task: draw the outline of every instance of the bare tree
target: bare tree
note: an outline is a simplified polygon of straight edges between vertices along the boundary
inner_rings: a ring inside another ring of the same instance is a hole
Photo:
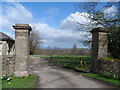
[[[38,32],[33,29],[31,32],[30,37],[30,54],[32,54],[33,55],[43,42],[42,41],[40,36]]]
[[[77,46],[78,45],[74,44],[71,50],[72,54],[72,55],[76,55],[77,53]]]
[[[85,17],[89,19],[90,21],[89,23],[85,24],[83,24],[77,21],[76,22],[78,26],[78,30],[83,31],[81,30],[86,29],[86,33],[87,31],[88,33],[84,35],[86,39],[87,40],[78,41],[81,42],[85,45],[87,46],[91,46],[91,41],[92,41],[90,37],[91,35],[91,33],[89,31],[96,27],[100,27],[99,26],[107,28],[112,28],[110,27],[116,25],[117,27],[120,23],[120,12],[119,14],[120,6],[120,2],[105,2],[107,3],[99,2],[86,2],[84,3],[80,3],[76,5],[75,4],[76,9],[77,9],[81,12],[86,12],[90,15],[88,16],[83,15],[83,17]],[[107,13],[104,11],[108,9],[113,6],[114,6],[117,8],[118,12],[114,11],[116,12],[111,12]]]
[[[86,26],[90,26],[92,24],[97,26],[98,25],[102,25],[104,27],[110,27],[112,24],[120,21],[120,13],[115,11],[113,12],[105,13],[104,11],[109,8],[113,6],[117,6],[116,7],[118,10],[118,12],[120,8],[119,7],[120,2],[108,2],[104,3],[104,5],[102,2],[89,2],[85,3],[76,5],[80,10],[84,10],[83,11],[88,13],[90,15],[86,17],[87,16],[83,16],[90,19],[92,23],[93,22],[94,22],[96,23],[82,24],[78,22],[76,22],[77,24]],[[101,5],[99,4],[103,4],[101,7],[101,8],[98,9],[98,5]],[[111,14],[112,16],[114,12],[114,16],[111,17]]]

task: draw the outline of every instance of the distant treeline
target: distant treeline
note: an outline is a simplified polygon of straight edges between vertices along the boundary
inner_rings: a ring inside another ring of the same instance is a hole
[[[78,49],[37,49],[35,54],[42,55],[91,55],[91,50],[87,49],[82,49],[84,48],[80,49],[76,48]]]

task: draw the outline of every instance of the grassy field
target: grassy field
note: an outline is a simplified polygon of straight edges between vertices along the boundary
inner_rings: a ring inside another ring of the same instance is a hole
[[[79,56],[75,55],[77,56],[73,55],[55,55],[51,56],[39,56],[46,59],[51,63],[55,65],[59,66],[63,68],[72,69],[77,71],[88,72],[90,71],[91,61],[91,56]]]
[[[40,55],[37,56],[36,54],[36,57],[48,58],[52,57],[51,56],[55,58],[56,56],[56,58],[60,58],[61,57],[62,58],[67,57],[65,58],[70,57],[72,58],[74,57],[78,58],[76,57],[80,58],[87,57],[85,58],[90,58],[92,56],[88,56],[78,55],[44,55],[38,56]]]
[[[3,82],[2,87],[3,88],[34,88],[35,86],[35,84],[37,80],[37,76],[35,75],[30,75],[27,77],[20,77],[22,78],[18,77],[14,77],[14,75],[10,81],[7,81],[7,79],[5,79],[1,82]]]

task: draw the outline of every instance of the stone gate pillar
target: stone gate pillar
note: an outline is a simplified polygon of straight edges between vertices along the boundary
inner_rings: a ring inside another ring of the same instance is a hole
[[[15,56],[16,54],[15,59],[15,70],[14,75],[20,77],[26,76],[30,73],[28,73],[28,69],[27,66],[28,68],[27,62],[29,55],[29,37],[31,29],[31,27],[27,24],[17,24],[14,26],[13,27],[15,30]]]
[[[107,56],[108,42],[108,38],[107,34],[108,30],[104,28],[98,27],[100,28],[95,28],[91,31],[92,35],[92,61],[91,72],[98,73],[99,72],[98,61],[100,58],[106,58]]]

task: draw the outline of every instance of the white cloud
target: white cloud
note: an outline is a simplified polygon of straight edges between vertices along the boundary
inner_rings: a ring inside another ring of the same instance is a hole
[[[41,36],[44,42],[45,40],[45,43],[43,45],[47,46],[46,47],[50,46],[51,47],[62,47],[60,48],[70,47],[68,48],[72,47],[73,44],[78,43],[78,40],[80,40],[80,36],[83,40],[82,36],[83,38],[83,33],[81,33],[77,31],[76,32],[71,30],[66,30],[56,29],[47,25],[47,24],[42,23],[39,23],[35,24],[31,24],[31,25],[35,31],[36,30],[39,34],[40,33]]]
[[[2,27],[3,28],[8,30],[13,28],[11,26],[16,23],[28,23],[32,20],[33,16],[31,12],[22,5],[19,3],[10,3],[7,5],[2,4],[2,15],[1,14],[0,16],[2,16],[2,24],[1,22],[0,24]]]
[[[65,29],[75,30],[80,29],[80,31],[84,32],[89,31],[91,28],[90,27],[94,28],[93,27],[95,22],[92,22],[91,18],[90,20],[90,15],[86,12],[81,12],[83,13],[78,12],[70,14],[67,18],[63,20],[61,25],[60,28]],[[88,29],[89,27],[90,29]]]
[[[9,20],[17,22],[27,22],[31,20],[32,18],[32,13],[28,11],[25,7],[18,3],[12,4],[15,6],[13,7],[10,6],[9,8],[8,6],[7,13]]]
[[[104,16],[107,18],[111,18],[115,16],[116,14],[117,12],[118,14],[118,10],[117,9],[114,5],[108,8],[106,8],[102,11],[104,12]]]

